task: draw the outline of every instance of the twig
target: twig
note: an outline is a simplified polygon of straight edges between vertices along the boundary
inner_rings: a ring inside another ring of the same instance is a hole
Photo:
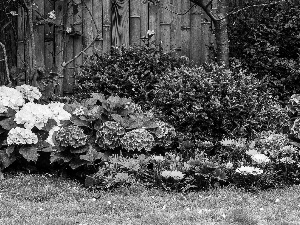
[[[85,51],[89,49],[87,48],[90,48],[92,44],[96,41],[98,37],[96,36],[87,47],[80,52],[73,58],[66,62],[64,62],[62,63],[62,67],[65,67],[76,59],[82,54],[85,54]]]
[[[220,19],[224,19],[224,18],[229,16],[232,15],[236,14],[242,11],[244,11],[250,8],[264,6],[266,6],[278,4],[284,2],[286,2],[286,0],[279,0],[281,1],[277,1],[272,3],[264,3],[255,5],[247,6],[238,10],[229,13],[223,18]]]
[[[8,66],[8,61],[6,51],[5,45],[1,42],[0,43],[1,48],[2,46],[3,52],[5,65],[6,69],[6,73],[9,84],[7,85],[11,86],[12,83],[10,79],[10,74]]]
[[[182,16],[188,13],[192,8],[196,6],[196,4],[193,4],[187,11],[180,13],[170,10],[168,7],[164,6],[163,8],[164,8],[170,12],[177,15],[178,16]]]

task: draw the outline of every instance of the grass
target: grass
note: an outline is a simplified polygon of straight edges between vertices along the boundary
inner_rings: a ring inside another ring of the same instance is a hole
[[[261,192],[257,194],[247,193],[231,187],[215,190],[185,194],[177,193],[167,193],[154,189],[148,190],[140,186],[129,188],[121,188],[115,191],[103,192],[89,191],[76,182],[48,175],[38,175],[18,174],[7,176],[0,184],[0,224],[5,225],[17,224],[44,225],[69,225],[120,224],[137,224],[141,225],[160,224],[193,224],[210,225],[214,224],[261,225],[267,224],[278,225],[293,225],[300,224],[300,185],[283,189]]]

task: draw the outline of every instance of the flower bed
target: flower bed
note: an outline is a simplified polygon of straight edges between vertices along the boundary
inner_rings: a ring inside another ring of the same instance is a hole
[[[180,153],[175,151],[172,144],[177,137],[177,133],[173,127],[166,123],[155,118],[151,112],[143,112],[139,106],[133,103],[130,99],[113,96],[107,98],[101,94],[94,94],[89,98],[82,101],[69,104],[54,102],[44,105],[38,103],[41,95],[37,88],[26,85],[14,88],[0,87],[0,157],[1,167],[3,171],[21,159],[36,163],[41,159],[42,153],[49,155],[49,164],[58,165],[62,168],[67,167],[84,175],[86,186],[95,186],[99,188],[108,189],[141,181],[150,186],[157,186],[166,190],[176,190],[180,191],[197,190],[214,186],[233,184],[243,188],[256,189],[274,187],[284,184],[292,184],[299,183],[299,143],[290,141],[287,135],[270,132],[261,132],[255,140],[237,139],[225,139],[214,143],[207,141],[199,142],[199,147],[192,158],[186,158]],[[290,110],[293,115],[297,112],[300,98],[296,95],[292,97]],[[295,118],[293,123],[292,132],[298,138],[298,127],[299,119]],[[214,155],[208,154],[214,150]]]

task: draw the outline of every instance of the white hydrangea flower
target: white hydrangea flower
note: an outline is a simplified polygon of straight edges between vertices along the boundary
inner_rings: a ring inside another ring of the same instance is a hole
[[[270,162],[269,156],[268,158],[266,155],[262,154],[255,154],[251,156],[252,160],[256,162],[257,163],[266,163]]]
[[[60,125],[60,121],[65,120],[70,120],[71,116],[72,115],[63,109],[64,105],[64,103],[57,102],[53,102],[49,104],[48,105],[48,106],[51,112],[52,116],[50,118],[54,119],[57,123],[59,125]]]
[[[81,106],[77,108],[73,111],[73,114],[77,116],[81,116],[85,114],[84,112],[84,108],[85,107]]]
[[[184,178],[184,174],[181,172],[176,170],[172,171],[164,170],[163,172],[162,170],[161,176],[165,178],[167,178],[172,177],[173,179],[180,180]]]
[[[53,136],[54,132],[55,132],[60,130],[60,126],[54,126],[49,132],[49,136],[48,137],[45,141],[50,144],[50,145],[55,146],[54,142],[53,141]]]
[[[48,106],[46,105],[37,104],[32,102],[30,102],[25,104],[21,110],[17,112],[15,116],[15,120],[17,124],[24,124],[24,127],[28,129],[32,129],[35,125],[38,129],[42,129],[45,124],[47,123],[48,119],[52,117],[51,111],[50,111]]]
[[[23,105],[25,102],[23,98],[23,95],[17,90],[13,88],[10,88],[5,86],[1,86],[0,89],[0,104],[5,107],[9,107],[15,110],[19,110],[19,107],[23,106]]]
[[[262,172],[264,171],[258,168],[247,166],[241,166],[241,167],[236,169],[236,172],[244,175],[250,174],[257,175],[264,173]]]
[[[28,85],[24,84],[20,86],[15,87],[17,88],[15,89],[22,93],[24,99],[28,99],[31,103],[32,102],[36,99],[36,100],[40,99],[40,98],[42,95],[38,88],[36,87],[35,87]]]
[[[38,142],[38,138],[36,134],[32,133],[32,131],[31,130],[18,127],[11,129],[8,134],[7,141],[8,145],[17,144],[17,145],[24,144],[35,144]]]

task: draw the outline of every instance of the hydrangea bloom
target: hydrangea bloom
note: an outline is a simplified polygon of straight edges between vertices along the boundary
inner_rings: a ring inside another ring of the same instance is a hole
[[[157,140],[163,144],[163,145],[168,146],[172,144],[172,140],[176,135],[175,128],[168,124],[162,121],[159,121],[155,123],[159,126],[155,129],[155,136],[160,140]]]
[[[64,110],[64,103],[56,102],[51,102],[48,106],[50,110],[52,116],[50,118],[55,120],[56,121],[58,125],[60,125],[60,121],[65,120],[70,120],[71,116],[71,114]]]
[[[146,130],[142,128],[140,129],[136,129],[129,132],[124,135],[121,139],[121,143],[124,148],[129,151],[132,150],[137,150],[141,151],[143,149],[147,150],[145,151],[150,151],[153,147],[155,142],[154,137]]]
[[[252,160],[256,162],[257,163],[266,163],[270,162],[270,160],[266,155],[262,154],[255,154],[251,156]]]
[[[23,106],[23,105],[25,102],[23,98],[23,95],[17,90],[13,88],[10,88],[5,86],[1,86],[0,89],[0,105],[2,105],[4,107],[9,107],[15,110],[19,110],[19,107]]]
[[[70,126],[61,128],[58,132],[55,138],[58,143],[62,146],[71,146],[75,148],[85,145],[87,140],[87,135],[85,135],[83,131],[80,127],[73,125]]]
[[[170,177],[176,180],[180,180],[184,178],[184,174],[181,172],[176,170],[172,171],[165,170],[161,172],[161,176],[167,179],[167,178],[171,178]]]
[[[37,87],[35,87],[28,85],[24,84],[20,86],[17,86],[16,89],[17,90],[21,93],[22,93],[24,99],[28,99],[31,103],[32,102],[36,99],[36,100],[40,99],[40,98],[42,95],[40,91],[39,91]]]
[[[263,173],[263,170],[262,170],[258,168],[247,166],[241,166],[241,167],[236,169],[236,172],[244,175],[252,174],[254,175],[258,175]]]
[[[121,137],[125,134],[125,130],[119,123],[112,121],[106,121],[100,128],[97,132],[96,135],[97,139],[96,141],[100,147],[101,146],[111,148],[115,148],[121,145],[120,140]]]
[[[71,118],[71,114],[70,114],[63,109],[64,104],[62,103],[51,103],[47,105],[43,105],[34,103],[33,102],[29,102],[24,105],[21,110],[16,113],[15,118],[16,123],[20,124],[24,124],[24,127],[28,129],[32,129],[33,127],[37,127],[38,129],[42,129],[49,119],[54,119],[57,123],[59,126],[61,120],[68,120]]]
[[[40,129],[47,123],[48,119],[52,117],[51,111],[50,111],[48,106],[47,105],[43,105],[32,103],[34,102],[30,102],[25,104],[21,110],[17,112],[15,116],[15,120],[17,124],[24,124],[24,127],[28,129],[32,129],[34,126]]]
[[[31,130],[18,127],[11,129],[8,134],[7,141],[8,145],[17,144],[17,145],[22,144],[35,144],[38,142],[38,138]]]

